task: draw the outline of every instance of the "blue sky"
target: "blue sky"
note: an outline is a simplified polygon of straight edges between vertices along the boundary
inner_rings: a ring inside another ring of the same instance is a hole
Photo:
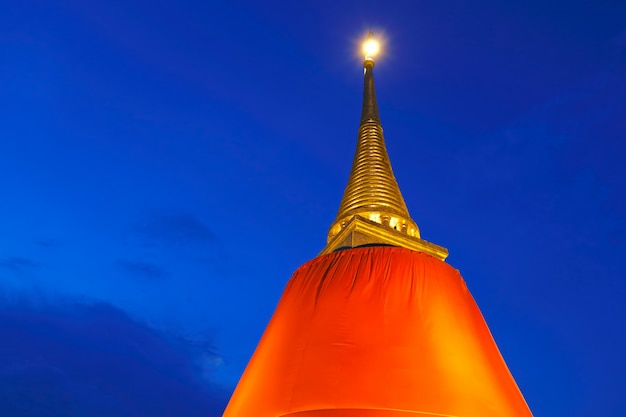
[[[10,343],[0,350],[0,384],[23,387],[0,398],[5,408],[47,397],[51,415],[168,415],[185,412],[186,403],[209,415],[219,415],[294,269],[320,252],[349,175],[360,111],[362,68],[357,46],[370,28],[386,42],[375,71],[380,112],[393,168],[410,211],[425,238],[450,249],[449,263],[461,271],[535,416],[624,416],[626,337],[621,330],[626,314],[626,171],[622,162],[626,153],[626,6],[623,2],[543,1],[310,1],[290,2],[134,1],[10,1],[0,5],[0,193],[0,331]],[[145,385],[135,402],[125,400],[131,388],[109,389],[129,376],[119,370],[141,361],[134,375],[164,375],[160,386]],[[76,357],[85,354],[89,363],[108,362],[103,352],[118,352],[115,365],[95,367],[84,377]],[[177,392],[172,403],[155,412],[147,400],[165,392]],[[17,417],[35,411],[12,409]],[[51,356],[42,346],[50,346],[60,353]]]

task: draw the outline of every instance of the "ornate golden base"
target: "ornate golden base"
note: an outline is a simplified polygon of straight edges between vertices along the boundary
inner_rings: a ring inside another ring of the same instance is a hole
[[[445,260],[448,255],[448,250],[443,247],[419,238],[413,237],[401,232],[387,227],[358,215],[355,215],[327,245],[318,255],[323,255],[334,251],[340,248],[352,248],[365,245],[378,244],[385,244],[393,246],[403,247],[408,249],[425,253],[435,257],[441,260]]]

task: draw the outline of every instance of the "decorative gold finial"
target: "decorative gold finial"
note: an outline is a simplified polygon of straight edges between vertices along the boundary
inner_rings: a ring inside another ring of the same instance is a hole
[[[449,255],[447,249],[421,239],[418,226],[411,218],[392,170],[385,144],[376,98],[373,75],[374,57],[380,50],[380,46],[370,33],[363,46],[364,59],[364,87],[362,112],[355,155],[348,183],[343,196],[336,219],[330,227],[327,246],[320,254],[325,254],[341,248],[347,248],[371,244],[385,244],[404,247],[427,253],[443,260]]]

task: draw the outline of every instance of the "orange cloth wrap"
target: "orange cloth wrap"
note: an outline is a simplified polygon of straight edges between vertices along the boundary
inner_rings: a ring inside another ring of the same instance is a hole
[[[273,316],[228,405],[223,417],[402,417],[406,416],[511,417],[532,416],[492,337],[478,308],[458,271],[445,263],[425,254],[401,248],[380,246],[339,251],[316,258],[300,267],[290,280]]]

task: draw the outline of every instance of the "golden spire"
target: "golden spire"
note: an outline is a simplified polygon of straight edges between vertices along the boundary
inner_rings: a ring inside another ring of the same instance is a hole
[[[328,236],[328,244],[321,254],[328,253],[338,249],[373,244],[385,244],[404,247],[430,254],[444,260],[448,255],[447,249],[421,239],[418,226],[411,218],[392,170],[385,144],[376,98],[373,75],[374,57],[380,48],[370,33],[363,47],[364,56],[364,87],[362,112],[355,155],[349,180],[342,199],[337,216],[330,228]]]

